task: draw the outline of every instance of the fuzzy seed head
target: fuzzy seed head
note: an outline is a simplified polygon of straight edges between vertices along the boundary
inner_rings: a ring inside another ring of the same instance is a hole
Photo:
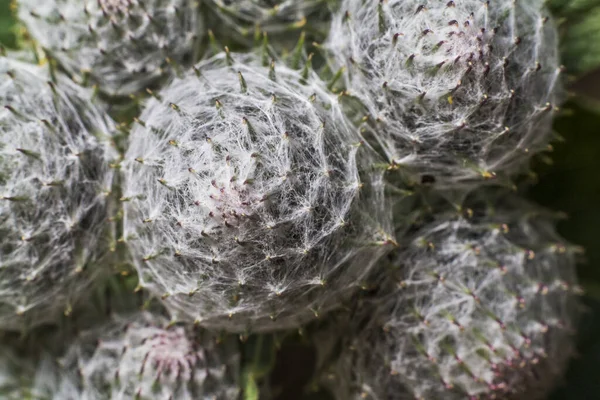
[[[197,67],[197,73],[175,81],[150,103],[141,118],[145,122],[132,131],[129,149],[124,163],[125,229],[143,285],[184,315],[206,326],[238,331],[279,329],[293,327],[321,315],[359,287],[360,280],[388,248],[386,240],[391,238],[380,173],[372,168],[372,154],[344,119],[334,98],[317,82],[304,86],[298,73],[280,65],[272,72],[251,56],[229,67],[220,66],[224,59],[220,56]]]
[[[107,94],[124,96],[137,93],[156,83],[161,78],[170,74],[177,65],[192,61],[202,31],[196,3],[192,0],[85,0],[22,0],[19,7],[19,16],[34,39],[71,74],[83,82],[91,81]]]
[[[426,174],[435,176],[438,186],[452,186],[493,178],[497,175],[518,172],[533,154],[545,150],[550,139],[552,117],[562,100],[561,72],[558,57],[556,28],[541,0],[511,0],[489,2],[478,0],[440,1],[410,1],[402,0],[378,1],[344,0],[333,24],[328,41],[324,45],[331,55],[334,70],[346,66],[345,85],[350,92],[360,98],[375,123],[364,128],[372,131],[373,140],[390,161],[413,173],[417,177]]]
[[[80,376],[81,398],[88,400],[149,398],[193,400],[200,399],[236,400],[239,396],[238,379],[240,358],[236,338],[219,341],[217,337],[189,326],[177,325],[170,326],[168,319],[145,312],[132,315],[119,317],[99,328],[82,333],[61,362],[72,377]]]
[[[98,273],[97,263],[107,252],[109,227],[106,195],[111,189],[113,175],[108,165],[115,153],[101,141],[103,135],[108,136],[113,128],[108,118],[91,104],[88,93],[67,80],[52,81],[49,73],[44,68],[0,57],[0,195],[0,325],[4,329],[16,329],[41,324],[67,310]]]
[[[382,304],[368,328],[349,342],[346,358],[340,362],[338,374],[351,379],[356,394],[354,398],[379,399],[490,399],[543,398],[561,376],[574,349],[572,333],[578,319],[574,253],[555,233],[551,222],[528,206],[516,203],[517,207],[497,210],[496,214],[477,215],[472,219],[457,217],[443,219],[423,228],[412,243],[397,256],[399,278],[396,287]],[[339,388],[348,387],[347,379]],[[350,398],[341,392],[341,398]]]

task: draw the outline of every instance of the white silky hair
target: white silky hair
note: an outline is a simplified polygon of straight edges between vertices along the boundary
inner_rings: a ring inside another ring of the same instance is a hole
[[[441,1],[388,0],[384,1],[344,0],[334,18],[329,36],[323,46],[330,58],[330,68],[335,71],[343,67],[345,89],[363,103],[376,124],[372,135],[390,163],[398,165],[417,176],[433,174],[440,188],[458,187],[502,175],[510,175],[522,171],[532,155],[546,149],[552,137],[551,122],[564,97],[559,59],[557,30],[542,0],[517,0],[495,1],[469,0]]]
[[[184,63],[195,56],[198,43],[202,36],[202,20],[194,0],[39,0],[19,0],[19,17],[25,24],[32,37],[72,75],[82,82],[89,76],[101,90],[111,95],[130,95],[146,89],[166,74],[172,72],[170,65]]]
[[[343,116],[336,99],[314,75],[305,80],[298,72],[278,64],[273,69],[262,67],[258,57],[237,55],[233,66],[226,66],[223,54],[196,67],[196,72],[173,82],[147,104],[139,125],[133,129],[124,163],[125,236],[131,249],[142,286],[160,297],[183,318],[192,318],[204,326],[241,332],[294,328],[340,305],[343,299],[360,289],[361,282],[394,241],[389,208],[383,195],[383,174],[374,168],[374,152],[362,143],[358,134]]]
[[[112,189],[113,171],[108,167],[116,152],[108,144],[114,128],[110,118],[91,104],[91,93],[62,78],[53,83],[48,68],[2,57],[0,62],[0,191],[0,325],[3,329],[17,330],[42,324],[69,310],[103,269],[96,264],[107,254],[109,234],[107,195]]]
[[[233,336],[220,337],[190,325],[174,324],[160,313],[142,311],[131,314],[115,315],[112,319],[94,328],[82,332],[60,360],[64,380],[79,389],[79,400],[123,399],[146,398],[191,400],[196,399],[211,399],[234,400],[239,397],[240,386],[239,380],[241,359],[237,337]]]
[[[330,373],[333,378],[327,380],[340,399],[450,399],[477,398],[542,399],[554,387],[574,353],[574,329],[579,318],[577,282],[575,268],[575,250],[556,234],[553,222],[535,208],[518,200],[509,207],[473,219],[462,217],[444,217],[422,228],[411,243],[397,255],[398,277],[393,289],[382,301],[374,301],[376,310],[364,317],[369,321],[360,331],[354,330],[348,337],[345,353]]]

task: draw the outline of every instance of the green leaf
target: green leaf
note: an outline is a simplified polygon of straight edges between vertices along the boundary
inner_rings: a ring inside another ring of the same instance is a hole
[[[275,361],[276,350],[273,335],[252,335],[244,345],[244,369],[242,375],[242,383],[244,400],[258,400],[260,396],[260,382],[267,377],[273,368]]]
[[[595,69],[600,67],[600,6],[589,11],[589,12],[575,23],[568,23],[563,32],[561,47],[562,60],[570,73],[578,75],[582,75]]]
[[[600,66],[600,0],[549,0],[547,4],[552,13],[558,21],[561,35],[560,42],[562,61],[572,75],[579,77]]]
[[[249,339],[245,346],[246,359],[248,360],[247,366],[249,373],[253,375],[256,379],[260,379],[268,375],[274,367],[276,351],[273,335],[257,335],[249,338]]]
[[[250,373],[245,374],[244,379],[244,400],[259,400],[259,390],[254,374],[250,372]]]
[[[591,10],[600,6],[600,0],[548,0],[548,6],[554,15],[560,18],[565,18],[569,19],[576,18],[585,14]]]
[[[0,0],[0,45],[13,48],[17,46],[17,38],[15,34],[15,26],[16,22],[10,5],[10,0]]]

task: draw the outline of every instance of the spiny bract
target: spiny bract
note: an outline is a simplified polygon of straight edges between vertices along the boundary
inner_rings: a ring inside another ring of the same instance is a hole
[[[515,200],[509,207],[500,206],[495,212],[476,210],[472,217],[446,217],[422,228],[407,248],[397,254],[395,288],[372,312],[374,318],[367,314],[368,328],[348,340],[348,350],[331,376],[338,379],[338,399],[377,399],[542,399],[560,378],[573,351],[573,332],[578,320],[577,292],[574,256],[575,250],[556,235],[552,222],[534,207]],[[355,391],[351,396],[345,391],[353,387]]]
[[[19,15],[33,38],[71,74],[83,82],[89,78],[103,91],[111,95],[130,95],[147,88],[179,64],[192,61],[202,32],[196,1],[191,0],[19,0]]]
[[[382,174],[374,169],[371,150],[360,143],[360,138],[342,117],[336,101],[318,81],[301,85],[302,76],[284,66],[261,67],[259,58],[240,56],[241,60],[228,67],[221,56],[200,65],[195,72],[175,81],[147,105],[138,126],[133,129],[124,163],[125,237],[133,253],[142,286],[165,298],[169,305],[206,326],[240,331],[294,328],[336,306],[341,298],[359,288],[362,279],[393,241],[389,226],[391,220],[383,195]]]
[[[108,139],[114,127],[109,119],[91,104],[89,92],[64,79],[53,81],[48,69],[1,57],[0,63],[0,193],[0,326],[4,329],[14,329],[41,324],[54,317],[57,312],[67,311],[72,303],[87,287],[97,275],[100,260],[107,252],[109,237],[107,194],[111,191],[112,173],[108,165],[114,154],[110,147],[99,140],[103,135]]]
[[[135,314],[115,316],[114,320],[82,333],[60,361],[65,379],[70,379],[78,393],[73,399],[91,400],[160,399],[194,400],[198,399],[235,400],[240,396],[238,384],[240,356],[237,337],[220,338],[190,325],[170,324],[169,320],[157,314],[139,312]]]
[[[552,118],[562,99],[556,28],[541,0],[518,0],[484,1],[479,0],[427,1],[388,0],[384,1],[344,0],[334,21],[329,38],[324,45],[330,56],[333,69],[346,67],[346,89],[361,100],[371,118],[365,129],[371,129],[378,146],[392,165],[414,173],[413,181],[424,175],[432,175],[440,187],[457,185],[519,171],[532,154],[546,149],[550,139]]]

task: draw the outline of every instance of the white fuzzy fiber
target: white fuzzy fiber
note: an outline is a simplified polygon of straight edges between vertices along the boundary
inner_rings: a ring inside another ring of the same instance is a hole
[[[433,0],[423,1],[401,0],[344,0],[334,20],[330,35],[324,46],[329,55],[332,70],[344,67],[345,90],[360,99],[366,108],[372,123],[367,127],[390,163],[414,175],[415,181],[425,174],[433,177],[439,187],[456,187],[521,171],[533,154],[545,150],[552,136],[551,121],[563,97],[556,28],[542,0],[509,0],[493,1],[471,0]]]
[[[56,317],[56,313],[68,312],[73,303],[87,288],[102,267],[97,264],[107,253],[109,237],[107,194],[111,191],[113,173],[108,165],[115,155],[111,148],[100,140],[109,139],[114,128],[108,117],[91,105],[89,93],[68,80],[60,78],[53,84],[47,68],[33,65],[1,57],[0,63],[0,329],[17,329],[41,324]]]
[[[163,297],[168,305],[205,326],[240,331],[264,331],[297,327],[339,305],[342,300],[360,288],[361,281],[393,242],[389,209],[383,196],[383,176],[374,167],[373,151],[360,142],[360,137],[343,117],[336,98],[315,78],[303,85],[300,74],[282,65],[272,69],[260,66],[260,59],[239,55],[240,60],[226,67],[222,55],[197,67],[197,71],[173,82],[156,99],[149,102],[138,126],[133,129],[124,165],[125,233],[143,286],[155,294]]]
[[[370,312],[361,309],[364,319],[369,321],[356,336],[348,336],[345,353],[330,376],[340,400],[349,398],[386,400],[415,399],[439,400],[468,399],[543,399],[563,375],[568,359],[574,354],[574,332],[579,316],[574,249],[556,235],[552,221],[535,207],[516,200],[494,210],[475,210],[473,217],[442,217],[419,231],[414,240],[397,255],[395,278],[386,280],[394,285],[388,295]]]
[[[144,312],[135,314],[116,316],[113,320],[99,327],[82,333],[60,361],[65,381],[70,381],[78,396],[72,399],[93,400],[159,399],[164,400],[236,400],[239,396],[240,356],[237,337],[220,338],[190,325],[170,325],[170,321],[161,316]]]
[[[202,28],[196,1],[190,0],[19,0],[19,17],[25,24],[31,36],[71,74],[82,81],[88,77],[103,91],[111,95],[130,95],[143,90],[171,71],[170,63],[184,63],[194,56],[198,42],[201,38]]]

